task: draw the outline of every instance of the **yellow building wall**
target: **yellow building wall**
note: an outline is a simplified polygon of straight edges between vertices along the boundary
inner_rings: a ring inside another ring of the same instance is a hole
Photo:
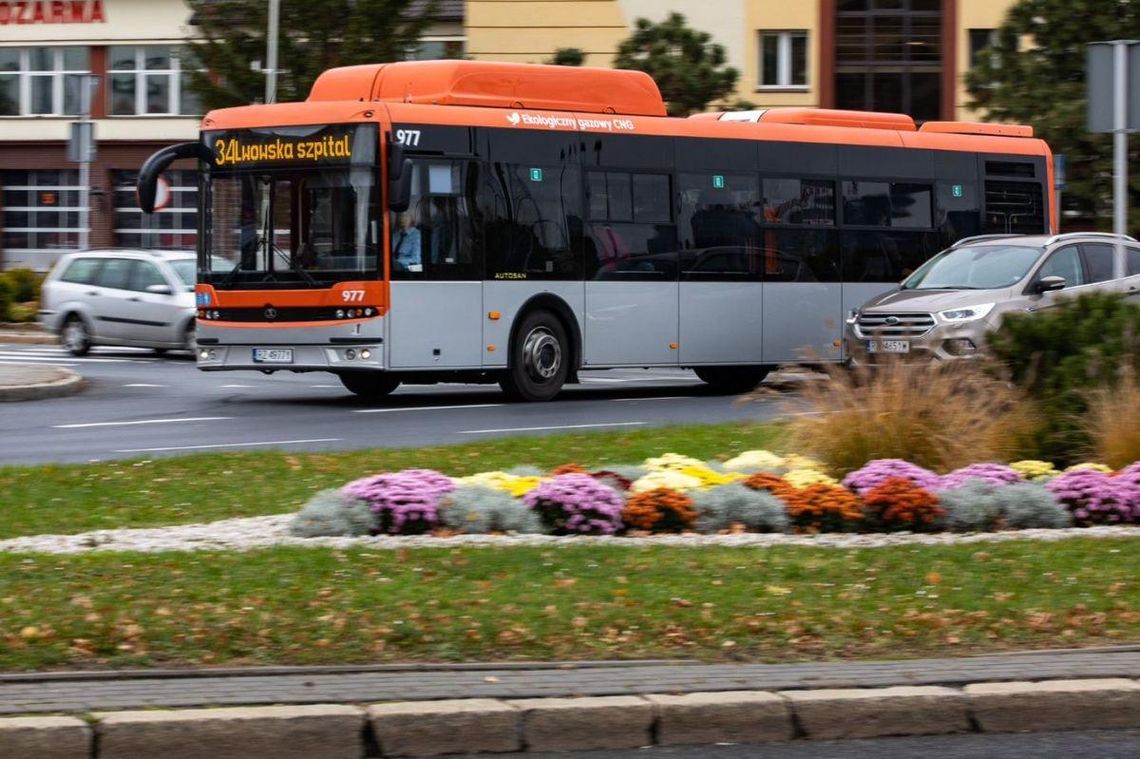
[[[787,106],[814,107],[819,105],[818,67],[819,61],[819,0],[746,0],[746,24],[742,33],[746,35],[745,45],[747,66],[742,70],[738,86],[738,96],[763,108]],[[759,89],[760,65],[760,33],[766,31],[789,31],[806,30],[808,34],[808,60],[807,87],[794,89]]]
[[[468,0],[466,5],[467,53],[472,59],[514,62],[539,63],[547,61],[558,48],[580,48],[586,55],[584,65],[610,67],[618,44],[629,34],[629,28],[616,0]]]
[[[968,105],[970,98],[965,87],[965,76],[970,67],[970,50],[969,29],[995,29],[1001,25],[1008,11],[1014,4],[1016,0],[958,0],[958,20],[956,33],[957,47],[957,71],[956,118],[960,120],[975,121],[981,119],[983,114],[970,109]]]

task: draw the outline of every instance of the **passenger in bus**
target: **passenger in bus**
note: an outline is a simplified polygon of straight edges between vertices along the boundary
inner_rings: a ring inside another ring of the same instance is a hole
[[[414,224],[413,214],[409,211],[405,211],[397,215],[398,231],[394,237],[392,245],[394,266],[396,270],[417,272],[422,270],[423,263],[422,246],[422,239],[420,231]]]

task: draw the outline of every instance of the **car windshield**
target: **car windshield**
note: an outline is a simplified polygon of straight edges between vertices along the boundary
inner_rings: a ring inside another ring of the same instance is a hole
[[[926,290],[931,289],[998,289],[1012,286],[1024,278],[1032,266],[1042,254],[1042,248],[1026,246],[1002,245],[975,245],[945,251],[924,265],[902,284],[902,289]]]
[[[196,279],[196,272],[197,268],[196,259],[191,258],[180,259],[172,260],[168,262],[181,282],[185,285],[187,290],[193,290]]]

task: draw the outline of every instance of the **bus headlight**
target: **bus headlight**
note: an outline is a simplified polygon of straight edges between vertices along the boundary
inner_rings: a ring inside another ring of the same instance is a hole
[[[369,349],[366,348],[361,350],[360,354],[361,360],[366,360],[370,359],[372,355]]]

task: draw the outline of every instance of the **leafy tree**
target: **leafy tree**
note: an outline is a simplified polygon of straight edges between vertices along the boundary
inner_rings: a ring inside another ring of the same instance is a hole
[[[548,63],[555,65],[570,66],[582,66],[585,58],[585,54],[580,48],[558,48]]]
[[[436,8],[436,0],[424,4],[409,0],[327,0],[318,3],[305,0],[281,0],[279,20],[277,101],[303,101],[317,76],[330,67],[401,60],[414,47]],[[265,61],[268,12],[266,0],[188,0],[200,35],[191,44],[191,53],[201,70],[191,75],[190,87],[207,108],[243,105],[264,99],[265,73],[251,68],[250,61]],[[412,11],[422,6],[422,13]]]
[[[1066,154],[1068,162],[1068,180],[1062,199],[1064,210],[1086,219],[1095,218],[1097,226],[1110,227],[1112,212],[1112,135],[1087,132],[1086,45],[1091,42],[1119,39],[1140,39],[1140,3],[1123,0],[1020,0],[1011,7],[990,49],[983,53],[967,76],[967,87],[972,99],[971,107],[984,109],[988,120],[1021,122],[1035,126],[1035,133],[1049,142],[1054,152]],[[1130,177],[1129,197],[1131,229],[1140,230],[1140,177],[1134,168]],[[1134,137],[1130,139],[1129,164],[1134,167],[1140,164],[1140,142]],[[1133,84],[1133,97],[1139,91]]]
[[[649,74],[656,82],[666,102],[669,115],[684,116],[704,109],[710,102],[721,99],[733,91],[738,77],[738,70],[725,65],[726,59],[724,47],[710,42],[710,34],[689,28],[683,15],[675,12],[658,25],[645,18],[637,19],[634,33],[620,44],[614,63],[615,68],[639,70]]]

